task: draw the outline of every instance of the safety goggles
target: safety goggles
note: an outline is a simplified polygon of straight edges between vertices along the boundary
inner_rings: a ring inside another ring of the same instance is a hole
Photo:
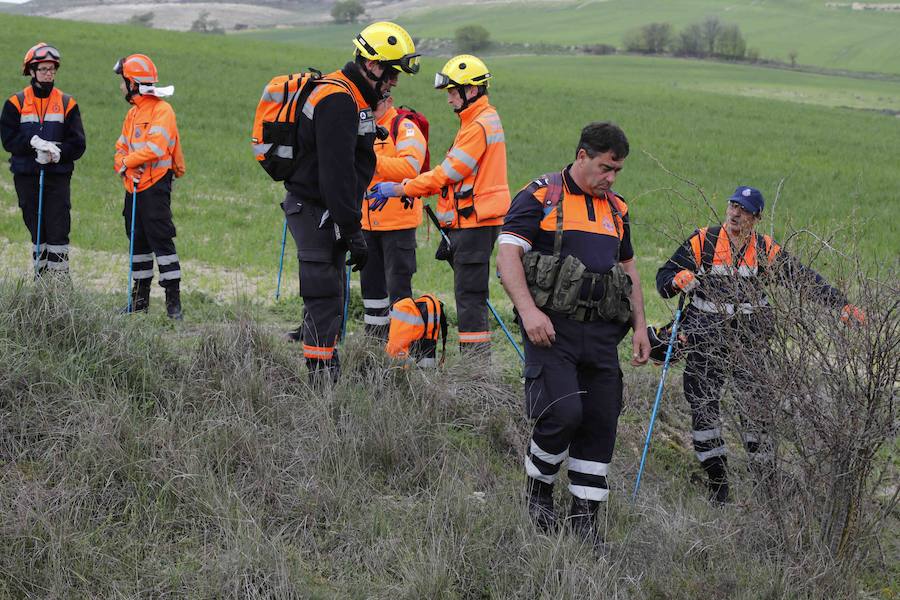
[[[434,85],[434,89],[443,89],[452,86],[457,86],[459,85],[448,76],[440,71],[435,74]]]
[[[43,46],[34,50],[32,57],[32,62],[56,61],[60,61],[60,52],[55,48],[51,46]]]
[[[118,75],[123,75],[123,70],[124,64],[127,57],[123,57],[118,59],[115,64],[113,68],[114,73]]]
[[[417,74],[420,68],[419,57],[422,55],[418,53],[413,53],[402,56],[398,59],[375,59],[383,65],[393,67],[408,74]],[[370,56],[379,56],[379,52],[364,39],[361,35],[357,35],[356,40],[366,51]]]

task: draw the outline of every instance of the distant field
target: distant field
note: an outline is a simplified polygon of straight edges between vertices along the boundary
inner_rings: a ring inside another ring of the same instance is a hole
[[[670,22],[676,30],[709,16],[717,16],[724,22],[739,25],[749,47],[758,49],[761,57],[786,61],[791,50],[798,51],[798,63],[830,68],[900,74],[900,12],[855,11],[848,8],[826,8],[826,2],[817,0],[736,0],[729,2],[711,2],[707,0],[609,0],[599,1],[498,3],[455,5],[437,9],[421,9],[409,12],[396,20],[409,28],[414,36],[428,38],[452,38],[456,27],[474,23],[481,24],[490,31],[492,40],[518,43],[587,44],[607,43],[621,48],[623,36],[630,30],[652,22]],[[354,26],[332,26],[332,28],[284,29],[246,33],[256,38],[286,41],[299,40],[312,46],[338,47],[357,32]]]
[[[496,78],[491,94],[505,125],[509,151],[510,185],[515,191],[535,176],[570,162],[580,128],[591,119],[614,119],[630,136],[633,151],[616,187],[630,202],[640,269],[648,283],[660,263],[693,228],[714,218],[695,193],[664,172],[645,153],[650,153],[675,172],[700,184],[720,210],[736,184],[756,184],[772,202],[779,180],[788,178],[775,214],[775,233],[783,238],[792,229],[808,228],[821,234],[838,230],[838,243],[858,243],[869,261],[894,258],[898,247],[897,192],[900,187],[900,118],[837,106],[899,109],[900,83],[848,79],[704,62],[630,57],[555,57],[507,57],[489,61]],[[248,141],[252,115],[262,85],[272,74],[316,66],[325,69],[341,65],[351,52],[285,46],[244,38],[200,35],[6,16],[0,25],[0,55],[8,58],[0,72],[0,89],[10,94],[27,83],[16,73],[22,52],[39,38],[57,44],[65,55],[58,85],[78,98],[88,134],[88,152],[78,164],[73,185],[73,244],[103,263],[99,271],[125,281],[127,242],[122,221],[122,189],[111,168],[113,146],[127,108],[110,67],[118,57],[134,51],[148,52],[159,65],[162,81],[177,86],[173,103],[178,115],[189,173],[176,184],[173,198],[179,253],[208,279],[219,271],[232,282],[234,269],[254,276],[251,293],[266,301],[273,291],[282,217],[278,204],[284,193],[252,161]],[[448,146],[458,125],[442,94],[431,89],[431,74],[443,61],[427,58],[421,76],[402,79],[397,98],[424,111],[432,122],[432,149],[437,157]],[[0,173],[0,238],[24,245],[18,265],[4,261],[2,269],[27,269],[26,233],[17,206],[10,173]],[[417,288],[452,296],[452,287],[446,267],[431,260],[435,236],[427,243],[422,231]],[[296,290],[294,261],[288,260],[286,291]],[[492,292],[499,305],[509,307],[497,283]],[[653,298],[650,311],[661,317],[663,304]],[[197,281],[188,270],[184,285],[191,287]]]

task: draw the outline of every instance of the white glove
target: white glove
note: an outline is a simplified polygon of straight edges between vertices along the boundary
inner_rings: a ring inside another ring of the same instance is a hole
[[[55,144],[51,143],[49,144],[50,148],[46,151],[50,153],[51,162],[56,163],[60,162],[61,152]]]
[[[34,134],[30,141],[31,146],[37,151],[37,162],[40,164],[46,164],[50,162],[57,163],[59,162],[61,153],[59,148],[56,143],[45,140]]]
[[[57,162],[58,160],[58,154],[56,161],[53,160],[53,156],[50,151],[44,150],[36,150],[36,162],[43,165],[47,164],[51,162]]]
[[[30,143],[33,148],[37,150],[48,150],[48,151],[52,148],[58,152],[59,150],[55,143],[43,139],[36,135],[31,138]]]

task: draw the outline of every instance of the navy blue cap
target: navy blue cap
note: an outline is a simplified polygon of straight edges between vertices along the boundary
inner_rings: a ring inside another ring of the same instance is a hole
[[[729,202],[734,202],[739,204],[748,211],[756,215],[760,214],[764,207],[765,202],[762,193],[757,189],[747,186],[738,186],[733,194],[729,199]]]

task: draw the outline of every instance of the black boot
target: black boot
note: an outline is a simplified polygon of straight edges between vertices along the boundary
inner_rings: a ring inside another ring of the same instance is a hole
[[[180,299],[180,287],[178,283],[165,288],[165,298],[167,315],[170,319],[177,320],[182,320],[183,317]]]
[[[594,548],[598,552],[606,552],[607,548],[602,535],[597,531],[596,522],[596,516],[601,502],[597,501],[578,498],[573,496],[569,514],[565,522],[572,533]]]
[[[295,329],[285,332],[282,336],[284,340],[293,343],[298,343],[302,341],[302,324]]]
[[[328,387],[332,387],[337,384],[340,373],[340,365],[336,349],[333,358],[328,360],[318,359],[306,359],[310,385],[314,388],[319,389],[324,389]]]
[[[557,527],[557,521],[554,508],[553,489],[553,484],[551,484],[528,477],[527,482],[528,497],[527,500],[528,512],[533,522],[543,533],[548,534],[555,532]]]
[[[727,458],[723,456],[716,456],[708,459],[701,463],[708,476],[708,497],[711,502],[721,505],[727,504],[731,502],[730,492],[727,474]]]
[[[121,313],[148,312],[149,306],[151,285],[152,279],[135,280],[131,293],[131,303],[130,310],[127,305],[121,309]]]

